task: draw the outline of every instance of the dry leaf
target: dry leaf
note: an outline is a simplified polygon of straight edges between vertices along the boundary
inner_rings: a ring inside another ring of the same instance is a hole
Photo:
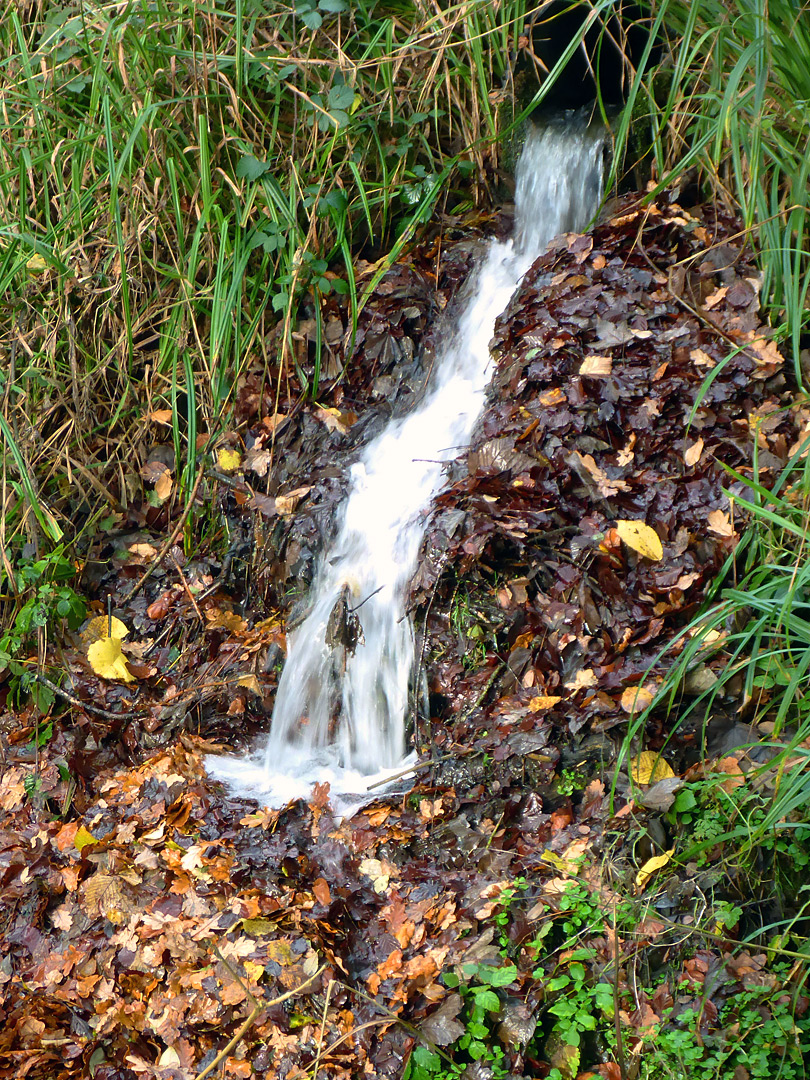
[[[584,479],[584,473],[596,482],[600,495],[604,498],[610,498],[620,491],[627,490],[630,484],[621,479],[609,478],[605,472],[597,465],[592,455],[588,454],[581,454],[575,450],[568,460],[572,466]]]
[[[118,924],[125,922],[128,914],[125,893],[120,881],[117,877],[103,873],[97,873],[87,880],[82,887],[82,896],[85,912],[92,917],[103,916],[113,923]]]
[[[567,398],[562,389],[555,387],[541,393],[538,398],[539,404],[547,408],[566,402]]]
[[[730,521],[729,515],[719,509],[712,512],[708,515],[708,530],[715,535],[722,537],[730,537],[734,536],[734,529]]]
[[[623,691],[620,702],[622,709],[629,714],[636,712],[642,711],[650,705],[654,696],[652,692],[643,686],[629,687]]]
[[[635,783],[642,785],[651,784],[675,776],[674,772],[670,766],[658,753],[651,751],[642,751],[630,764],[630,774]]]
[[[585,357],[582,362],[579,369],[579,374],[584,376],[601,377],[610,375],[612,371],[612,357],[593,354]]]
[[[311,486],[304,486],[292,490],[289,492],[276,496],[275,501],[275,506],[278,513],[284,515],[292,514],[301,501],[311,490]]]
[[[241,455],[238,450],[224,447],[217,452],[217,462],[218,468],[227,473],[235,471],[239,466],[241,462]]]
[[[390,875],[379,859],[368,858],[361,861],[359,868],[360,873],[371,879],[374,891],[379,894],[385,893],[389,885]]]
[[[704,446],[704,440],[700,436],[695,443],[688,447],[684,454],[684,461],[687,467],[692,467],[697,464],[701,457]]]
[[[729,286],[722,286],[714,292],[707,296],[703,302],[703,308],[706,310],[711,310],[724,299],[729,290]]]
[[[576,674],[573,680],[565,682],[565,687],[575,692],[581,689],[586,689],[595,686],[598,680],[592,669],[580,669]]]
[[[663,547],[656,531],[642,521],[632,520],[618,520],[616,526],[619,536],[626,545],[651,561],[660,561],[663,556]]]
[[[646,861],[637,873],[635,881],[636,892],[639,893],[643,891],[649,879],[654,873],[668,864],[674,853],[674,848],[668,850],[661,855],[652,857]]]
[[[690,357],[697,366],[711,369],[716,365],[716,361],[703,350],[699,349],[690,350]]]
[[[336,431],[342,434],[347,434],[350,428],[357,419],[357,415],[349,411],[342,411],[336,408],[327,408],[323,407],[314,410],[315,417],[325,424],[328,430],[332,431]]]
[[[528,706],[529,710],[534,713],[548,710],[558,703],[563,699],[559,696],[538,695],[530,699]]]
[[[113,637],[100,639],[92,643],[87,650],[88,659],[95,674],[105,679],[118,679],[128,682],[136,682],[136,677],[129,671],[122,651],[120,639]]]

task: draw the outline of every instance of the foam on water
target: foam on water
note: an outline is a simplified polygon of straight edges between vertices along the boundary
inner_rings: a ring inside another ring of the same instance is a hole
[[[437,355],[432,382],[421,404],[407,416],[394,420],[367,447],[351,471],[351,489],[341,509],[336,539],[322,557],[310,595],[312,606],[304,622],[287,637],[287,659],[278,688],[270,736],[263,750],[243,758],[208,758],[208,774],[227,783],[234,794],[252,797],[272,807],[309,794],[315,782],[328,782],[336,809],[357,803],[370,785],[405,767],[405,727],[414,654],[414,631],[404,608],[407,585],[414,572],[432,499],[442,486],[444,467],[468,444],[482,408],[491,365],[489,345],[496,321],[532,262],[556,234],[584,229],[595,212],[601,195],[604,131],[555,123],[529,133],[517,170],[515,238],[504,242],[492,242],[475,275],[466,305]],[[364,639],[352,654],[327,642],[329,619],[346,586],[360,622]]]

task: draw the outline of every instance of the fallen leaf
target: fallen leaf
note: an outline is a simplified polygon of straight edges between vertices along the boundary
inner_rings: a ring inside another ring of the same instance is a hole
[[[357,415],[349,411],[342,411],[336,408],[328,408],[322,407],[314,410],[314,416],[326,425],[328,430],[337,432],[345,435],[357,419]]]
[[[301,501],[311,490],[311,486],[304,486],[292,490],[288,493],[279,495],[275,497],[275,506],[278,513],[284,515],[292,514]]]
[[[122,640],[128,636],[129,630],[121,620],[115,617],[110,618],[105,615],[95,617],[88,622],[80,634],[81,639],[87,648],[94,642],[110,638]]]
[[[734,536],[734,529],[730,521],[729,515],[723,511],[718,509],[710,513],[707,519],[709,532],[721,537],[730,537]]]
[[[674,772],[668,763],[657,753],[653,751],[642,751],[630,764],[630,774],[635,783],[645,785],[654,783],[675,776]]]
[[[636,687],[628,687],[623,691],[620,702],[622,709],[629,714],[642,711],[650,705],[653,699],[654,695],[650,690],[642,686]]]
[[[37,253],[35,254],[27,261],[26,265],[29,275],[34,276],[42,273],[47,269],[49,264],[43,256]]]
[[[702,305],[705,310],[710,310],[719,304],[725,297],[729,290],[729,286],[722,286],[714,292],[708,295],[704,300]]]
[[[528,706],[529,710],[534,713],[547,710],[551,708],[562,700],[561,696],[545,695],[538,695],[530,699]]]
[[[129,683],[136,681],[136,677],[129,671],[122,651],[120,639],[114,637],[99,640],[92,643],[87,650],[88,659],[95,674],[105,679],[119,679]]]
[[[172,424],[173,412],[171,409],[157,409],[147,414],[147,419],[155,423],[166,425]]]
[[[693,467],[699,461],[703,451],[704,445],[704,440],[700,436],[695,443],[688,447],[684,454],[684,461],[687,467]]]
[[[610,375],[612,371],[612,357],[593,354],[585,357],[582,362],[579,369],[579,374],[585,376],[598,377],[602,377]]]
[[[598,680],[592,669],[580,669],[573,679],[565,682],[565,687],[575,692],[595,686]]]
[[[361,860],[359,867],[360,873],[371,879],[375,893],[382,894],[387,890],[389,884],[390,876],[380,860],[371,858]]]
[[[217,456],[217,463],[219,468],[224,472],[232,472],[236,470],[242,462],[241,454],[237,450],[225,447],[219,449]]]
[[[616,525],[619,536],[626,545],[651,561],[660,561],[663,556],[663,549],[661,541],[656,531],[642,521],[634,520],[617,520]]]
[[[690,357],[697,366],[710,369],[716,367],[716,361],[711,357],[702,349],[694,349],[690,351]]]
[[[639,893],[643,891],[648,881],[654,873],[668,864],[674,853],[674,847],[660,855],[648,859],[639,870],[636,876],[635,883],[636,892]]]

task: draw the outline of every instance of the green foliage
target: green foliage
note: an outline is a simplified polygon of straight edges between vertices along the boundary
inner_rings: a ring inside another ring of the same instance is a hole
[[[78,629],[86,614],[85,604],[72,587],[63,583],[75,575],[75,568],[64,554],[64,548],[60,545],[42,558],[34,560],[20,559],[12,570],[13,578],[5,582],[22,601],[8,627],[0,636],[0,670],[8,669],[12,674],[11,684],[12,694],[16,697],[31,693],[42,712],[47,712],[53,700],[52,691],[32,680],[22,658],[33,636],[40,632],[47,633],[50,628],[64,621],[73,630]]]
[[[647,6],[666,45],[661,63],[655,66],[647,56],[630,91],[630,106],[619,126],[617,143],[623,149],[630,137],[630,123],[648,130],[651,164],[661,187],[694,167],[708,194],[741,209],[745,227],[759,253],[763,274],[763,298],[775,326],[792,347],[797,378],[801,381],[800,346],[809,319],[810,249],[806,241],[810,230],[810,160],[806,152],[810,131],[810,25],[805,5],[791,0],[651,0]]]

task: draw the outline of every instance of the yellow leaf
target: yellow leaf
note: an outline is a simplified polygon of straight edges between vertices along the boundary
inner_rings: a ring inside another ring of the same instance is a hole
[[[656,783],[661,780],[673,777],[675,773],[670,766],[658,753],[651,751],[642,751],[630,764],[630,774],[635,783],[644,785]]]
[[[660,561],[663,556],[663,549],[661,541],[654,529],[642,521],[634,520],[618,520],[616,524],[618,535],[626,545],[644,557],[654,561]]]
[[[106,679],[119,679],[129,683],[135,681],[135,676],[127,669],[126,660],[122,651],[120,639],[114,637],[101,639],[92,643],[89,647],[87,653],[89,662],[95,674]]]
[[[121,924],[131,912],[131,905],[128,905],[120,880],[115,876],[102,873],[97,873],[83,885],[82,895],[85,911],[92,917],[101,915],[116,924]]]
[[[87,845],[96,843],[96,839],[83,824],[81,825],[76,832],[74,839],[74,845],[79,852]]]
[[[242,926],[246,933],[253,937],[261,937],[266,936],[277,929],[277,923],[265,918],[252,918],[242,920]]]
[[[642,686],[636,687],[629,687],[624,690],[621,697],[621,706],[624,711],[630,714],[644,710],[649,706],[653,699],[653,693],[649,690]]]
[[[35,254],[27,261],[26,266],[29,274],[33,276],[42,273],[47,269],[49,264],[43,256],[39,254]]]
[[[654,873],[668,864],[674,853],[674,847],[660,855],[648,859],[639,870],[636,876],[635,882],[636,892],[641,892],[646,886],[647,881]]]
[[[224,472],[231,472],[236,470],[239,466],[241,462],[241,454],[236,450],[228,448],[221,448],[218,452],[217,459],[218,467]]]
[[[95,642],[109,637],[121,640],[128,636],[129,630],[123,622],[115,617],[110,618],[105,615],[95,617],[89,621],[82,631],[80,636],[86,647]]]
[[[536,712],[545,711],[551,708],[563,699],[559,696],[538,695],[529,700],[528,708],[532,712]]]

